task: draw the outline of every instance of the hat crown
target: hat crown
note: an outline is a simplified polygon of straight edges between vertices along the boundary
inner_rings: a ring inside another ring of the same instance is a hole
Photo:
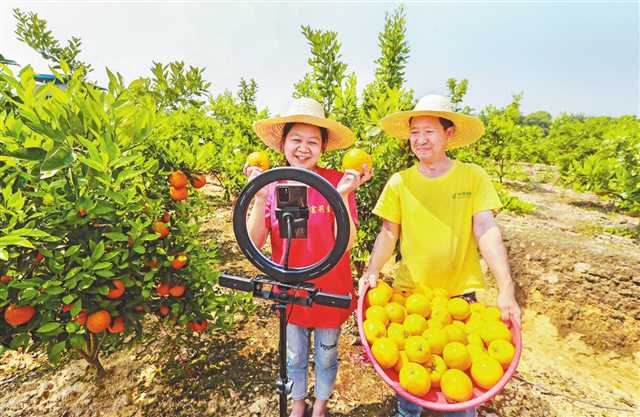
[[[426,95],[421,98],[416,105],[414,111],[433,111],[454,112],[452,104],[449,98],[445,96],[439,95]]]
[[[311,116],[319,118],[326,118],[322,105],[317,101],[311,98],[302,97],[292,100],[292,101],[285,115],[285,116],[304,115]]]

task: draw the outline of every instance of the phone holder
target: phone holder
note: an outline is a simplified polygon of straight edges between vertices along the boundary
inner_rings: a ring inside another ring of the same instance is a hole
[[[287,322],[286,305],[310,306],[316,304],[339,308],[350,308],[352,301],[351,295],[337,295],[320,292],[312,283],[306,282],[327,273],[338,263],[345,251],[348,244],[350,229],[348,212],[339,193],[329,182],[314,172],[298,168],[286,167],[272,169],[258,176],[249,182],[242,191],[236,202],[233,213],[233,228],[236,239],[242,252],[253,265],[265,274],[250,279],[222,273],[218,282],[223,287],[252,293],[254,297],[262,298],[275,301],[273,308],[279,315],[279,377],[276,382],[276,390],[279,396],[280,417],[287,417],[287,396],[291,391],[293,382],[287,378],[286,361],[286,330]],[[291,239],[296,238],[292,233],[294,221],[306,221],[308,217],[308,207],[286,208],[277,211],[278,222],[284,222],[288,233],[280,235],[287,240],[283,265],[279,265],[261,253],[254,245],[249,236],[246,223],[248,207],[255,194],[264,187],[279,180],[292,180],[300,182],[318,190],[327,201],[333,211],[336,224],[336,236],[334,245],[329,254],[315,264],[299,268],[291,268],[287,265]]]

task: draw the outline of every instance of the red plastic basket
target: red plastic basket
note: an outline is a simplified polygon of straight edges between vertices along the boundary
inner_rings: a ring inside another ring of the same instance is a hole
[[[464,402],[449,402],[440,390],[431,389],[426,395],[419,397],[413,395],[400,386],[398,373],[391,369],[383,369],[377,362],[373,356],[371,349],[365,336],[363,327],[364,305],[364,301],[366,298],[367,285],[365,296],[359,298],[357,312],[357,319],[360,337],[368,357],[374,368],[381,378],[393,389],[400,395],[410,401],[427,409],[442,412],[450,412],[459,411],[478,406],[489,400],[501,391],[514,374],[520,359],[522,348],[522,344],[520,328],[511,320],[508,324],[511,330],[515,353],[512,362],[496,385],[485,391],[479,388],[474,385],[472,398]]]

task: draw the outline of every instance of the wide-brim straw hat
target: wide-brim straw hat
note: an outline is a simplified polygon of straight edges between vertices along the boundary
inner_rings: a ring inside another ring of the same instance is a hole
[[[479,139],[484,134],[484,123],[477,117],[471,116],[459,113],[453,111],[453,107],[449,98],[445,96],[437,95],[426,95],[420,99],[413,110],[393,113],[383,118],[380,122],[381,129],[389,135],[399,139],[408,139],[410,136],[410,128],[409,123],[411,118],[419,116],[432,116],[445,118],[453,122],[455,129],[455,134],[448,140],[447,149],[452,149],[470,145]]]
[[[328,133],[328,137],[326,151],[346,148],[353,144],[355,140],[355,136],[350,129],[338,122],[325,117],[324,111],[321,104],[315,100],[310,98],[299,98],[293,100],[286,113],[282,116],[259,120],[253,123],[253,127],[254,131],[267,146],[279,152],[282,152],[281,144],[283,131],[285,124],[290,123],[302,123],[316,126],[327,129]]]

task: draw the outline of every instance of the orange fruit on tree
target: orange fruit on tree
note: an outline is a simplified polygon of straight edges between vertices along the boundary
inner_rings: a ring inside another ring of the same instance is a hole
[[[188,189],[186,188],[180,188],[170,187],[170,197],[175,201],[181,201],[185,200],[188,196]]]
[[[386,337],[382,337],[374,342],[371,348],[372,353],[374,357],[380,366],[385,369],[392,368],[396,364],[399,359],[399,350],[397,346],[394,341]]]
[[[110,299],[117,299],[121,297],[124,293],[125,291],[125,285],[123,281],[118,279],[114,279],[116,280],[112,280],[112,285],[115,287],[110,289],[106,297]]]
[[[108,328],[111,323],[112,319],[110,313],[105,310],[100,310],[88,315],[86,323],[87,328],[93,333],[100,333],[104,331]]]
[[[365,337],[369,343],[373,343],[377,340],[386,336],[387,332],[385,325],[381,322],[377,320],[365,320],[363,323],[363,328],[365,335]]]
[[[208,320],[204,319],[200,321],[193,321],[189,322],[189,325],[192,331],[197,332],[201,332],[207,329],[208,325]]]
[[[487,346],[492,342],[496,340],[512,341],[512,336],[511,332],[507,326],[503,322],[499,321],[489,321],[491,322],[486,322],[480,331],[480,336]]]
[[[0,283],[5,284],[7,284],[11,282],[12,278],[11,276],[7,275],[1,275],[0,278]]]
[[[475,384],[481,388],[488,389],[495,385],[502,377],[504,373],[502,366],[497,360],[487,355],[480,355],[473,363],[470,370],[471,376]]]
[[[386,314],[390,321],[396,323],[403,323],[406,316],[406,311],[403,306],[399,304],[394,302],[390,302],[383,307],[386,312]]]
[[[467,337],[464,329],[458,326],[453,324],[449,324],[444,327],[444,329],[447,334],[449,341],[453,342],[454,341],[459,342],[465,344],[467,343]]]
[[[157,288],[157,292],[159,296],[164,297],[168,297],[170,292],[170,288],[168,284],[169,283],[162,282],[158,284]]]
[[[156,221],[153,225],[153,230],[154,232],[159,234],[161,239],[169,235],[169,230],[164,223],[160,221]]]
[[[465,320],[470,314],[470,304],[464,299],[456,297],[457,298],[452,298],[448,300],[448,310],[454,320]]]
[[[171,186],[177,189],[181,189],[186,187],[188,180],[187,176],[182,171],[178,170],[170,174],[169,178],[169,182]]]
[[[86,325],[88,315],[86,311],[85,310],[81,310],[73,319],[74,322],[79,325],[82,326]]]
[[[30,305],[26,305],[18,307],[16,304],[11,304],[5,309],[4,316],[5,320],[10,326],[15,327],[28,323],[32,319],[36,312],[34,308]]]
[[[37,264],[42,262],[45,258],[45,257],[41,252],[37,252],[35,259],[35,263]]]
[[[471,364],[471,358],[467,349],[465,345],[459,342],[450,342],[443,348],[442,356],[449,369],[450,368],[458,369],[464,371],[468,369]]]
[[[259,168],[263,171],[269,170],[270,164],[268,155],[264,152],[260,151],[256,151],[248,155],[246,162],[248,166],[255,166]]]
[[[169,293],[171,296],[176,297],[180,297],[184,294],[185,290],[186,289],[184,285],[180,284],[178,284],[173,287],[170,288]]]
[[[191,184],[195,189],[199,189],[205,186],[206,184],[206,176],[203,174],[195,174],[191,176],[191,181],[190,179]]]
[[[404,320],[403,324],[407,332],[411,335],[421,335],[427,328],[427,321],[422,315],[418,314],[409,314]]]
[[[124,331],[125,327],[125,323],[123,318],[121,317],[116,317],[113,322],[107,329],[109,333],[121,333]]]
[[[344,154],[342,162],[342,166],[343,170],[351,169],[357,171],[362,174],[364,171],[364,165],[366,164],[369,171],[373,168],[373,162],[372,158],[368,153],[361,149],[353,148]]]
[[[488,355],[494,358],[505,368],[509,366],[515,354],[515,347],[511,342],[499,339],[490,343],[488,347]]]
[[[438,355],[432,355],[432,360],[427,364],[425,364],[426,370],[430,371],[431,381],[434,387],[440,387],[440,381],[444,372],[448,369],[442,357]]]
[[[169,306],[163,305],[159,307],[159,314],[163,317],[167,316],[169,314],[170,310]]]
[[[443,328],[432,327],[424,331],[422,335],[427,341],[433,354],[441,355],[444,348],[449,341],[447,333]]]
[[[403,325],[398,323],[391,323],[387,329],[387,336],[394,341],[400,350],[404,350],[406,339],[410,336],[407,332]]]
[[[164,211],[163,215],[161,217],[161,221],[164,223],[169,223],[171,219],[171,213],[167,211]]]
[[[429,372],[420,364],[410,362],[403,366],[400,372],[399,377],[400,386],[410,393],[416,396],[423,396],[427,394],[431,388],[431,377]]]
[[[180,254],[172,260],[171,265],[172,268],[177,270],[182,268],[186,265],[187,261],[187,256],[183,254]]]
[[[365,312],[365,318],[368,319],[377,320],[381,322],[386,326],[388,325],[389,321],[385,307],[378,305],[369,306]]]
[[[410,362],[406,353],[403,349],[399,353],[399,358],[395,366],[394,365],[394,370],[399,373],[401,370],[406,364]]]
[[[412,336],[405,340],[405,351],[408,357],[411,362],[420,363],[428,363],[431,359],[431,352],[429,344],[427,340],[422,336]]]
[[[458,369],[448,369],[443,374],[440,381],[440,386],[441,390],[448,400],[458,402],[468,401],[472,396],[473,392],[473,385],[471,380],[466,373]]]
[[[75,304],[64,304],[62,308],[62,310],[65,314],[66,313],[70,312],[74,305]]]
[[[418,314],[424,317],[428,317],[431,312],[431,308],[428,300],[426,296],[422,294],[412,294],[406,299],[405,303],[405,307],[409,314]]]

